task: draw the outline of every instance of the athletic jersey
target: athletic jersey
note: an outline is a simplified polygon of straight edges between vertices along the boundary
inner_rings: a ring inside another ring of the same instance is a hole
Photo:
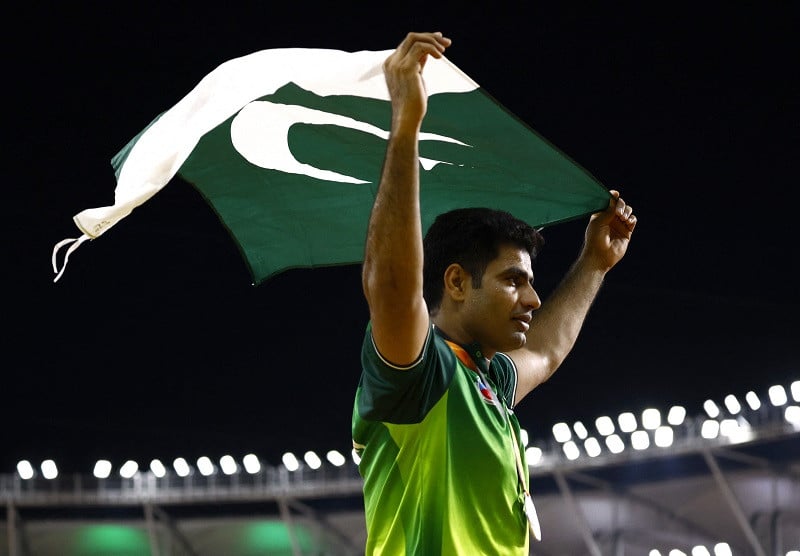
[[[517,417],[511,412],[517,381],[516,367],[508,356],[498,353],[488,366],[476,345],[460,346],[448,341],[438,328],[432,327],[419,360],[408,367],[400,368],[383,359],[377,351],[368,325],[362,349],[362,374],[356,394],[352,423],[354,446],[360,458],[359,470],[364,480],[364,495],[367,532],[366,555],[397,556],[477,556],[528,555],[528,531],[512,442],[520,438]],[[481,362],[481,369],[503,406],[501,411],[492,401],[491,393],[476,370],[476,362]]]

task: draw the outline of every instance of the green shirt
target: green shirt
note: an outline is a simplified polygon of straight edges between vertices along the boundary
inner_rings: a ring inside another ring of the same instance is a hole
[[[518,480],[512,442],[520,437],[517,417],[511,412],[517,380],[516,369],[508,356],[498,353],[488,365],[476,346],[459,346],[449,343],[438,329],[432,327],[419,360],[408,367],[399,368],[384,360],[377,352],[368,326],[362,349],[362,374],[355,400],[352,424],[354,445],[360,457],[359,470],[364,479],[365,514],[367,529],[366,555],[440,555],[491,556],[528,554],[528,528],[522,507],[523,493]],[[504,407],[499,411],[474,368],[479,361],[484,373]]]

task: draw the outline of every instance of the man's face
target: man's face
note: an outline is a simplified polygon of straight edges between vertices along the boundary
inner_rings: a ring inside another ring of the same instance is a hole
[[[525,346],[526,336],[533,311],[541,306],[541,300],[532,285],[533,277],[531,260],[528,252],[515,246],[502,246],[497,257],[489,263],[483,275],[480,287],[475,288],[469,279],[463,309],[463,326],[473,340],[479,342],[486,355],[490,357],[497,351],[508,351]]]

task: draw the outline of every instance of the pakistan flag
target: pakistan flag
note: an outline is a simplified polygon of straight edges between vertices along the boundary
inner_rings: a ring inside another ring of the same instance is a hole
[[[69,254],[87,239],[96,239],[179,175],[199,191],[225,225],[243,255],[256,285],[284,269],[357,263],[362,260],[368,218],[376,194],[392,113],[381,64],[392,51],[347,52],[322,49],[268,49],[225,62],[205,77],[182,100],[156,118],[111,160],[117,176],[114,206],[86,209],[72,218],[83,235],[58,242],[52,255],[56,281],[64,271]],[[506,210],[537,227],[582,217],[608,205],[609,193],[597,180],[502,106],[447,59],[428,59],[423,75],[429,99],[420,141],[422,229],[427,229],[437,214],[457,207],[484,206]],[[59,272],[56,253],[71,243]]]

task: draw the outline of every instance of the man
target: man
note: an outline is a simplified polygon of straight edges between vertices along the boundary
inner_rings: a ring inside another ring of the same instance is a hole
[[[526,506],[528,473],[519,439],[519,424],[511,409],[554,372],[569,353],[606,273],[624,256],[637,220],[630,207],[612,191],[608,209],[591,216],[581,254],[551,297],[543,305],[533,286],[532,262],[543,240],[534,229],[506,213],[485,209],[462,209],[439,216],[423,239],[420,220],[418,139],[427,104],[422,71],[428,57],[440,58],[451,41],[440,33],[410,33],[383,64],[392,107],[391,128],[379,188],[369,222],[363,271],[363,289],[371,312],[362,352],[363,370],[353,411],[353,438],[363,474],[368,555],[519,555],[528,553]]]

